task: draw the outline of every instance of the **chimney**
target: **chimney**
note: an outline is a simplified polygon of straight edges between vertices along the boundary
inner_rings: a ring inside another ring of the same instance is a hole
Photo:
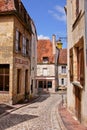
[[[52,38],[53,50],[53,54],[57,53],[56,52],[56,37],[54,33],[52,36]]]

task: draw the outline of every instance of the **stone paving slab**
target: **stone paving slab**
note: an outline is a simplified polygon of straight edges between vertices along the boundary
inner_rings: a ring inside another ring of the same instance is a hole
[[[64,125],[67,130],[87,130],[87,127],[86,127],[83,125],[79,123],[79,121],[74,119],[72,114],[68,111],[66,107],[61,104],[58,106],[58,111],[62,121]],[[64,128],[63,130],[65,130]]]

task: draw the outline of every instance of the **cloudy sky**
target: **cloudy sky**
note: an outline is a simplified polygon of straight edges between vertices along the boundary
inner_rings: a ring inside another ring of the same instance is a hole
[[[64,49],[67,45],[66,42],[66,38],[65,38],[67,34],[66,33],[66,17],[64,9],[64,7],[66,4],[66,0],[22,0],[22,1],[30,16],[33,20],[35,24],[39,40],[40,39],[48,39],[48,37],[51,41],[52,37],[52,34],[55,34],[56,36],[57,41],[58,40],[60,36],[62,39]]]

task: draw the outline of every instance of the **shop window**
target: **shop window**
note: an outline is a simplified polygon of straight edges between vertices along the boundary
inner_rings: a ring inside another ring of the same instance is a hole
[[[48,81],[48,88],[52,88],[52,81]]]
[[[17,72],[17,94],[20,93],[21,83],[21,69],[18,69]]]
[[[9,91],[9,65],[7,64],[4,64],[0,65],[0,91]]]
[[[43,81],[39,81],[39,88],[43,88]]]
[[[70,51],[70,81],[73,81],[73,48],[71,48]]]

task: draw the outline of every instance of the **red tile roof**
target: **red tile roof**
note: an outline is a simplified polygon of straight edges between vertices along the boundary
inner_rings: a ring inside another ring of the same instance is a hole
[[[47,40],[38,40],[37,49],[37,62],[39,63],[43,63],[43,57],[48,57],[49,59],[49,63],[54,63],[54,57],[53,52],[52,43],[49,39]]]
[[[67,64],[67,49],[60,49],[59,58],[58,63],[61,64]]]
[[[15,7],[14,0],[0,0],[0,12],[10,11],[15,10]]]
[[[20,18],[21,21],[24,22],[24,23],[26,27],[26,28],[30,33],[31,35],[32,31],[31,22],[32,20],[25,8],[22,2],[20,1],[22,0],[0,0],[0,16],[3,15],[9,15],[9,14],[17,16],[19,18]]]

